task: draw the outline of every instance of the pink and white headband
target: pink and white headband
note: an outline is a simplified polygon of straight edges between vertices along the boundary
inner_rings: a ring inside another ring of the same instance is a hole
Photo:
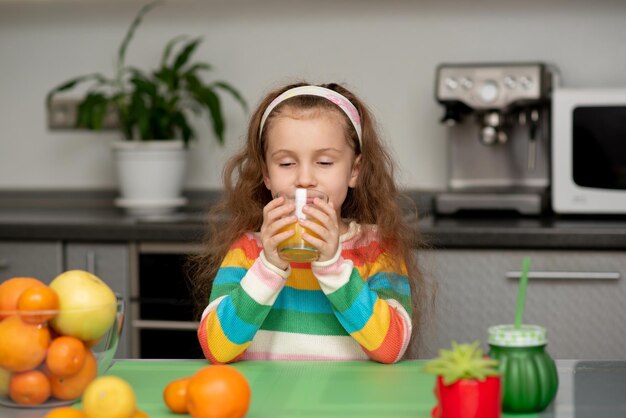
[[[290,98],[297,96],[315,96],[322,97],[330,101],[339,107],[344,112],[351,122],[356,131],[359,141],[360,148],[362,145],[362,132],[360,116],[356,108],[346,97],[335,91],[319,86],[308,85],[293,88],[286,91],[275,98],[268,106],[263,114],[260,122],[259,135],[263,133],[263,128],[267,118],[277,105]]]

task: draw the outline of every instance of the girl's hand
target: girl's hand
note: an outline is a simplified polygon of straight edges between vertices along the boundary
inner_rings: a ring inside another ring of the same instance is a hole
[[[321,199],[315,197],[314,205],[308,205],[303,208],[303,212],[310,218],[315,218],[318,222],[311,220],[299,220],[300,224],[307,229],[319,236],[319,239],[306,232],[303,234],[303,238],[307,241],[314,247],[319,250],[320,254],[318,261],[327,261],[333,258],[337,251],[339,244],[339,221],[332,202],[328,203]]]
[[[263,209],[263,223],[261,227],[261,239],[265,256],[268,262],[281,269],[285,270],[289,267],[289,263],[279,257],[277,249],[278,244],[295,234],[293,229],[278,233],[279,230],[287,225],[297,222],[297,217],[288,215],[295,209],[294,203],[285,203],[285,198],[281,196],[269,202]]]

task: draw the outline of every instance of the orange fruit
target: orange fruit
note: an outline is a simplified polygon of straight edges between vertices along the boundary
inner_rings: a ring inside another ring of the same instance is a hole
[[[18,298],[17,303],[17,309],[24,322],[37,324],[46,322],[55,316],[59,307],[59,300],[55,291],[47,286],[41,287],[31,287],[23,291]]]
[[[53,409],[46,414],[43,418],[87,418],[86,414],[80,410],[72,407],[61,407]]]
[[[135,392],[129,383],[123,379],[116,376],[109,375],[99,377],[87,386],[83,394],[82,401],[82,406],[85,413],[91,418],[129,418],[134,414],[137,408]]]
[[[146,413],[142,411],[137,409],[134,413],[134,414],[129,417],[131,418],[151,418]]]
[[[163,392],[163,398],[166,405],[172,412],[182,414],[188,412],[187,407],[187,389],[191,377],[186,377],[177,379],[167,384]]]
[[[32,370],[14,374],[11,378],[9,386],[9,395],[12,400],[18,404],[27,405],[38,405],[46,401],[50,396],[51,392],[50,383],[44,373],[38,370]]]
[[[9,384],[12,373],[9,371],[5,369],[0,367],[0,397],[7,396],[8,396],[9,390]]]
[[[51,374],[61,377],[73,375],[79,372],[84,364],[87,350],[83,342],[75,337],[65,336],[61,336],[54,339],[50,344],[45,362],[47,367]]]
[[[187,409],[193,418],[240,418],[245,416],[250,403],[251,391],[248,381],[243,374],[233,367],[226,365],[211,365],[201,369],[192,376],[187,389]]]
[[[87,348],[91,348],[97,346],[95,345],[99,344],[103,337],[100,337],[95,339],[89,340],[83,340],[84,343]]]
[[[5,281],[0,284],[0,319],[5,318],[17,310],[17,301],[22,292],[31,287],[46,287],[45,284],[37,279],[30,277],[14,277]]]
[[[35,368],[41,364],[46,356],[46,352],[50,342],[50,333],[47,326],[41,325],[28,324],[22,321],[19,316],[14,315],[0,321],[0,367],[1,367],[13,372],[18,372],[30,370]]]
[[[97,372],[97,362],[92,352],[90,351],[86,351],[85,361],[82,368],[75,374],[63,377],[54,375],[48,370],[49,377],[51,385],[52,396],[58,399],[65,400],[73,400],[79,398],[83,393],[86,387],[96,378]]]

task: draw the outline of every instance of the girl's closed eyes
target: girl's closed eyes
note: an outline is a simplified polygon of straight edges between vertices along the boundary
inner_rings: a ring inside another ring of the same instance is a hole
[[[283,162],[279,162],[278,165],[282,167],[286,167],[293,166],[297,163],[290,161],[287,161]],[[323,166],[331,166],[333,163],[333,161],[317,161],[316,164]]]
[[[314,163],[321,166],[327,166],[325,167],[331,166],[335,163],[336,157],[333,155],[323,155],[325,156],[315,158]],[[296,165],[297,163],[296,159],[289,157],[281,157],[280,158],[274,157],[275,163],[281,167],[288,167]],[[338,151],[331,152],[324,150],[324,154],[328,153],[337,155]]]

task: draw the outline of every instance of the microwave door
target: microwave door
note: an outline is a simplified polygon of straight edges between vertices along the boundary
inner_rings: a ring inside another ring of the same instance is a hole
[[[578,186],[588,188],[622,190],[626,189],[626,106],[582,106],[574,109],[573,114],[572,149],[572,170],[573,180]]]

